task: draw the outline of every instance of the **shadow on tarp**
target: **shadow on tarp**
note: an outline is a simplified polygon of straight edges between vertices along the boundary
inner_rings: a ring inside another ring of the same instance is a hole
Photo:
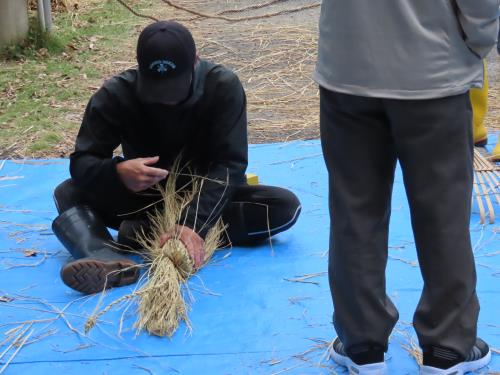
[[[295,227],[275,238],[272,247],[268,244],[253,249],[235,248],[217,253],[212,264],[201,271],[189,284],[194,299],[190,316],[194,330],[189,335],[184,324],[171,340],[136,333],[133,326],[136,317],[133,305],[125,313],[122,307],[103,316],[98,325],[88,336],[81,335],[86,318],[93,312],[99,296],[83,297],[60,282],[59,269],[69,257],[50,230],[50,225],[56,214],[51,194],[57,184],[68,177],[68,160],[0,161],[0,344],[0,355],[10,344],[7,334],[25,322],[32,321],[25,334],[33,333],[8,366],[4,374],[41,374],[49,372],[72,374],[145,374],[317,374],[343,371],[324,358],[327,344],[335,335],[331,323],[332,306],[326,273],[329,219],[327,201],[327,177],[318,140],[283,144],[256,145],[251,147],[249,172],[258,174],[262,183],[281,186],[293,190],[303,202],[303,212]],[[388,356],[389,374],[414,374],[419,370],[410,349],[417,342],[411,324],[413,311],[419,299],[422,283],[418,267],[401,173],[398,168],[394,188],[387,284],[388,292],[400,311],[400,320],[392,336]],[[478,289],[482,306],[478,333],[495,348],[500,348],[500,241],[497,237],[497,224],[481,227],[475,207],[470,228],[478,265]],[[133,290],[132,286],[109,291],[104,300],[109,302]],[[500,357],[496,353],[486,372],[500,370]],[[16,348],[11,348],[1,359],[0,368],[8,361]],[[298,282],[293,278],[316,275]],[[123,328],[120,338],[118,334],[120,320]]]

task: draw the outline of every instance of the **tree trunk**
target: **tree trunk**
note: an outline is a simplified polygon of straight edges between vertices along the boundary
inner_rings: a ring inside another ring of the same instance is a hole
[[[27,37],[29,28],[28,19],[27,0],[0,0],[0,47],[20,41]]]

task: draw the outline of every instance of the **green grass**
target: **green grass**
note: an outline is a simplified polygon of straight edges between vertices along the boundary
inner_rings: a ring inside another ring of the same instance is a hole
[[[125,68],[128,62],[133,62],[137,25],[144,25],[146,21],[134,16],[115,1],[103,1],[76,13],[60,13],[55,16],[53,33],[50,35],[39,32],[34,21],[28,39],[22,44],[3,48],[0,52],[0,158],[11,157],[30,157],[59,156],[71,152],[74,136],[79,127],[82,113],[89,98],[101,84],[103,79]],[[141,2],[146,8],[149,2]]]
[[[59,35],[42,32],[39,27],[36,18],[32,17],[29,22],[29,32],[27,38],[22,42],[2,47],[0,50],[0,58],[4,60],[21,60],[27,58],[32,58],[36,57],[36,53],[39,49],[46,48],[48,53],[53,54],[57,54],[64,51],[65,42]]]

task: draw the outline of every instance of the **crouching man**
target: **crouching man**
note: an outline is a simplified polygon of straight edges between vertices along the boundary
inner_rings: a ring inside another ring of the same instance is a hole
[[[114,251],[110,245],[112,238],[107,228],[118,229],[118,243],[130,243],[136,229],[148,227],[147,212],[161,204],[161,198],[153,186],[166,180],[170,169],[179,157],[198,175],[206,177],[199,195],[185,210],[176,228],[197,268],[201,265],[204,253],[204,236],[221,215],[228,226],[228,239],[234,244],[247,244],[262,240],[290,228],[297,220],[301,207],[297,197],[290,191],[276,187],[247,184],[245,178],[248,148],[245,92],[237,76],[226,68],[198,58],[192,34],[183,26],[175,22],[161,20],[146,27],[139,37],[137,48],[138,68],[125,71],[106,82],[90,99],[76,141],[75,151],[70,156],[70,178],[55,188],[54,197],[59,214],[52,226],[55,234],[75,259],[63,266],[61,276],[64,283],[74,289],[87,294],[98,292],[104,288],[126,285],[137,281],[139,274],[137,264],[120,253]],[[112,157],[119,144],[122,148],[123,157]]]

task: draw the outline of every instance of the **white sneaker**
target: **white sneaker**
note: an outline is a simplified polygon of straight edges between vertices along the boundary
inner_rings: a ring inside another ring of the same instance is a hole
[[[362,365],[357,364],[350,359],[347,355],[344,347],[342,343],[339,338],[335,338],[332,348],[331,355],[333,360],[338,364],[347,368],[350,374],[361,375],[383,375],[387,374],[387,367],[384,361],[380,362],[370,363]],[[382,354],[383,357],[383,351]]]
[[[488,345],[481,339],[477,338],[475,344],[466,358],[462,361],[457,363],[450,367],[445,369],[429,366],[421,366],[420,375],[462,375],[468,372],[472,372],[488,365],[491,359],[491,352]],[[460,360],[458,355],[455,351],[445,348],[433,347],[424,352],[424,363],[427,362],[435,363],[441,361],[452,361],[455,359]]]

